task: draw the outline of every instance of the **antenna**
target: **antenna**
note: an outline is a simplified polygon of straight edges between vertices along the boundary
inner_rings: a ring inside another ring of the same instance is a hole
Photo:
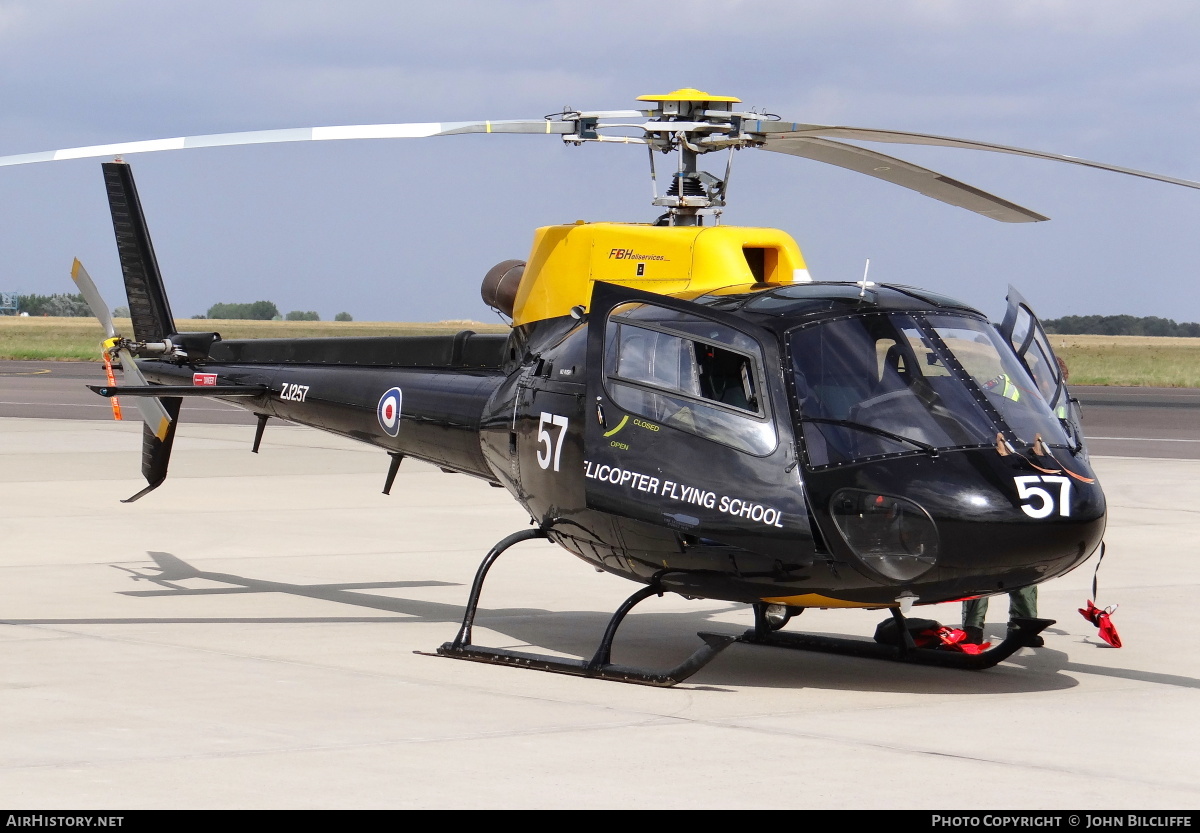
[[[857,283],[860,287],[860,299],[864,298],[867,287],[876,285],[875,283],[868,280],[867,277],[869,272],[870,258],[867,257],[864,269],[864,273],[862,279]]]

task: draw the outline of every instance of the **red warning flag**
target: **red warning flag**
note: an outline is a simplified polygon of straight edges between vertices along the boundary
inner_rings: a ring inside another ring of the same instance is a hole
[[[1102,609],[1095,606],[1093,601],[1089,599],[1086,608],[1079,609],[1080,614],[1097,627],[1100,638],[1113,647],[1118,648],[1122,647],[1122,642],[1111,620],[1111,614],[1117,610],[1115,605]]]
[[[103,362],[107,380],[110,387],[116,387],[116,383],[111,361],[109,354],[107,350],[102,350]],[[115,420],[122,421],[123,419],[118,398],[114,396],[109,398]]]

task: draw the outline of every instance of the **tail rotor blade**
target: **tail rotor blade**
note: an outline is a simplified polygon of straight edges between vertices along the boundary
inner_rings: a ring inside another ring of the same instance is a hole
[[[132,397],[143,421],[157,439],[163,441],[166,437],[173,419],[159,398],[147,396]],[[129,350],[123,348],[118,350],[127,385],[148,386],[148,382],[142,374]]]
[[[79,260],[74,259],[71,275],[87,302],[91,310],[104,328],[108,341],[113,342],[118,338],[109,309],[90,276]],[[155,437],[162,442],[166,437],[173,419],[158,397],[135,397],[135,404],[143,421]],[[149,386],[148,382],[138,367],[132,354],[126,347],[118,346],[116,352],[120,359],[126,384],[140,387]],[[114,407],[114,415],[120,420],[119,411]]]
[[[117,333],[108,307],[85,268],[79,260],[75,258],[71,271],[71,276],[85,299],[94,316],[98,319],[104,329],[107,338],[112,339]]]

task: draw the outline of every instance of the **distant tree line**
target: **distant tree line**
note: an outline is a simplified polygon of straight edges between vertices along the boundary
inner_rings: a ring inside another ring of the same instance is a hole
[[[197,315],[192,318],[201,319],[207,318],[245,320],[321,321],[320,315],[315,311],[294,310],[282,316],[275,303],[268,301],[258,301],[250,303],[218,303],[211,306],[205,315]],[[82,294],[60,294],[50,295],[16,294],[17,314],[25,313],[30,316],[73,317],[91,317],[92,313]],[[128,306],[119,306],[112,310],[114,318],[127,318],[131,315]],[[354,320],[348,312],[339,312],[334,317],[334,321],[342,322]]]
[[[32,294],[17,296],[17,305],[18,313],[26,313],[31,316],[74,317],[90,317],[92,314],[85,300],[81,294],[67,294],[43,295]]]
[[[321,321],[320,315],[315,311],[293,310],[282,316],[275,303],[267,301],[257,301],[252,303],[218,303],[209,308],[206,315],[195,315],[196,319],[271,320],[304,321]],[[334,317],[334,321],[353,321],[352,316],[346,312],[339,312]]]
[[[213,305],[208,309],[206,317],[210,319],[270,320],[280,318],[280,313],[276,305],[269,301],[256,301],[251,303],[218,303]]]
[[[1154,316],[1138,317],[1127,315],[1106,316],[1090,315],[1088,316],[1067,316],[1060,318],[1043,320],[1043,325],[1048,333],[1057,334],[1082,334],[1183,337],[1200,337],[1200,323],[1178,323],[1173,320]]]

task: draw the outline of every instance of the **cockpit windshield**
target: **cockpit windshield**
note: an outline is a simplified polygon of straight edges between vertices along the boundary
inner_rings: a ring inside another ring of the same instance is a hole
[[[989,323],[970,316],[940,313],[871,313],[803,326],[790,333],[790,348],[804,440],[811,466],[825,466],[892,454],[995,445],[998,433],[1013,443],[1031,445],[1039,434],[1047,445],[1069,446],[1063,428],[1011,349]]]

